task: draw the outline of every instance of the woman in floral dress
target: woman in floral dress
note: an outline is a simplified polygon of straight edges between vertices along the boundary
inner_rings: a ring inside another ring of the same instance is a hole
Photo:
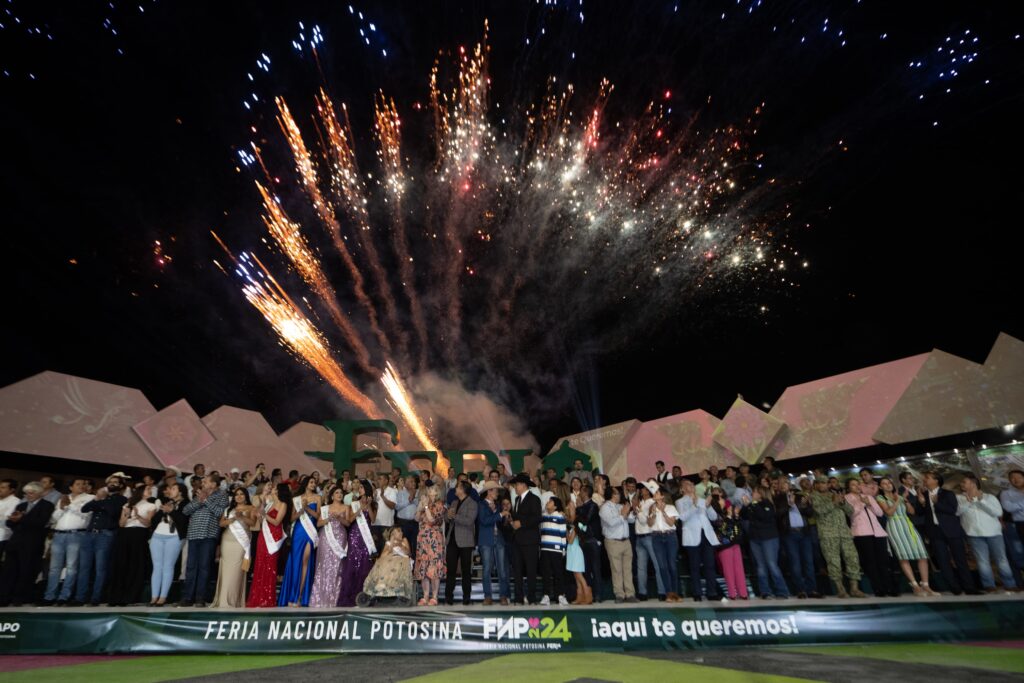
[[[444,506],[438,485],[433,485],[425,489],[425,494],[421,499],[416,515],[419,526],[414,574],[414,579],[422,582],[423,596],[417,604],[437,606],[440,581],[446,574],[443,530]]]

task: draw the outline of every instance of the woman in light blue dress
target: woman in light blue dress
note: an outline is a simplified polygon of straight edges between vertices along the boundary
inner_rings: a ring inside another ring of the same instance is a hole
[[[571,573],[574,578],[576,587],[576,597],[571,604],[585,604],[588,586],[584,577],[585,567],[585,559],[581,549],[575,524],[576,520],[576,507],[571,502],[566,511],[567,532],[566,537],[566,571]]]
[[[321,499],[316,492],[317,480],[307,476],[301,481],[299,489],[302,493],[296,500],[297,517],[292,532],[292,544],[278,598],[278,606],[299,606],[308,607],[314,581],[316,550],[318,539],[316,522],[319,516],[318,507]]]

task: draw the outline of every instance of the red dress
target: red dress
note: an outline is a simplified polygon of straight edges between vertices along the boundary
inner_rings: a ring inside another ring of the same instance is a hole
[[[277,589],[277,553],[271,555],[268,550],[262,530],[259,535],[252,582],[246,606],[250,608],[257,607],[277,607],[276,595]],[[268,524],[271,536],[277,542],[283,537],[285,532],[281,525]],[[269,517],[276,519],[279,511],[275,507],[268,512]]]

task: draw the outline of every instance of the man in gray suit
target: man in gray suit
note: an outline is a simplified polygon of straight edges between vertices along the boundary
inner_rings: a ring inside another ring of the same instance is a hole
[[[470,495],[473,486],[467,481],[460,481],[455,489],[455,499],[448,508],[447,517],[448,526],[447,533],[445,595],[447,605],[453,605],[456,574],[461,564],[462,590],[462,604],[469,605],[471,601],[471,578],[472,556],[476,543],[475,537],[478,506]]]

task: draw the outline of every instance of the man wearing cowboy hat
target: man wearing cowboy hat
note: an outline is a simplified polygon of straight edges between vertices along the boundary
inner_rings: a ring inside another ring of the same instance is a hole
[[[540,550],[540,530],[541,514],[540,498],[528,490],[534,485],[527,474],[519,474],[511,480],[516,494],[512,498],[511,516],[513,531],[513,546],[512,550],[516,593],[517,604],[531,603],[535,601],[538,559]],[[524,591],[524,573],[526,577],[526,585]]]
[[[507,605],[510,597],[509,584],[509,561],[503,536],[498,526],[502,522],[501,493],[503,489],[498,480],[497,471],[491,470],[494,477],[484,482],[481,492],[481,501],[478,507],[477,526],[477,550],[481,558],[484,605],[493,605],[493,598],[491,578],[493,570],[497,568],[499,587],[499,597],[502,605]]]

